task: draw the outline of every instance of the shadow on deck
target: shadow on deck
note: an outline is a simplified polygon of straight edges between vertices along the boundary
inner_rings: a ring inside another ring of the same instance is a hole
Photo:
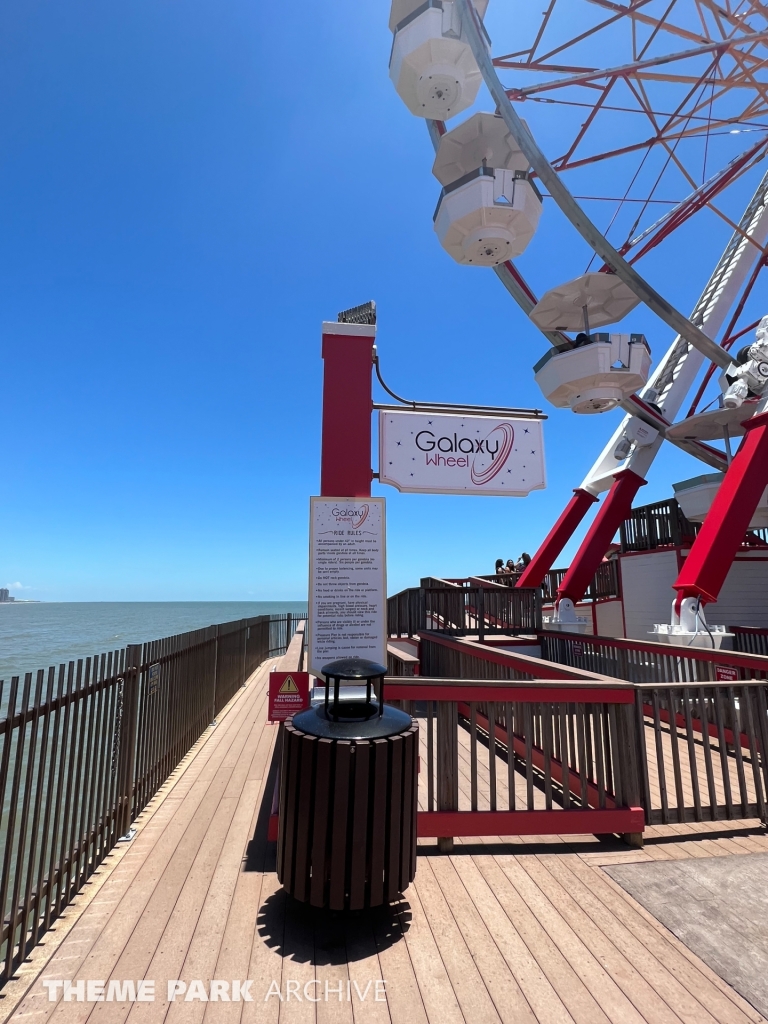
[[[685,1021],[732,1024],[763,1021],[761,1014],[602,869],[609,865],[663,865],[768,852],[768,838],[757,821],[686,823],[648,826],[642,851],[591,836],[492,836],[457,839],[453,856],[437,855],[436,840],[420,840],[417,879],[398,903],[378,913],[343,914],[313,911],[284,896],[274,874],[274,847],[266,838],[274,788],[276,729],[265,722],[268,663],[255,674],[137,820],[138,835],[126,848],[111,856],[7,989],[4,1003],[14,1024],[53,1021],[57,1024],[178,1021],[212,1024],[333,1021],[408,1024],[569,1024],[661,1024]],[[90,981],[154,980],[153,1002],[88,1001],[87,997],[49,1000],[43,981]],[[213,979],[249,982],[249,1000],[187,998],[196,979],[207,996]],[[472,782],[462,740],[460,800],[471,803]],[[478,799],[491,798],[487,758],[477,775]],[[497,758],[497,801],[506,800],[507,765]],[[169,1002],[168,981],[183,980],[187,993]]]

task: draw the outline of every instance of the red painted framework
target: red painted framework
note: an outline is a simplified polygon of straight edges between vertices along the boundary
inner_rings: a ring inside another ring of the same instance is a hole
[[[371,493],[371,437],[373,349],[376,328],[366,325],[339,325],[339,334],[332,333],[333,325],[325,324],[322,340],[322,356],[324,364],[321,456],[321,495],[331,497],[369,497]]]
[[[542,584],[548,572],[591,506],[598,498],[586,490],[577,488],[565,509],[539,548],[516,584],[516,587],[537,587]]]
[[[569,597],[575,605],[582,599],[616,532],[629,514],[637,491],[647,482],[632,470],[623,470],[615,475],[614,482],[609,491],[567,572],[558,590],[558,600]]]
[[[445,836],[464,837],[497,835],[502,836],[531,835],[574,835],[640,833],[645,827],[644,810],[640,807],[602,810],[584,809],[549,811],[540,810],[528,811],[498,811],[418,812],[417,828],[419,839]]]
[[[643,832],[645,825],[644,810],[640,807],[597,810],[591,808],[551,811],[499,811],[417,812],[417,833],[419,838],[435,838],[444,836],[463,837],[535,835],[592,835],[634,833]],[[267,840],[276,842],[278,833],[278,816],[270,817]]]
[[[716,602],[720,591],[741,544],[768,480],[768,413],[763,413],[745,422],[746,435],[727,472],[673,587],[678,592],[677,608],[685,597],[698,597],[704,603]]]

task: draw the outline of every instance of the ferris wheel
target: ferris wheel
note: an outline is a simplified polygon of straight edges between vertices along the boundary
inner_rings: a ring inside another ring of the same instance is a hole
[[[560,588],[554,623],[574,624],[575,609],[665,439],[718,471],[710,498],[713,510],[699,539],[698,570],[679,580],[668,640],[682,642],[707,628],[701,605],[715,600],[736,549],[724,557],[750,524],[768,478],[768,435],[761,415],[768,402],[768,329],[754,318],[753,288],[768,257],[768,176],[760,165],[768,151],[768,6],[754,0],[550,0],[545,8],[520,2],[498,13],[511,40],[492,45],[485,23],[489,0],[392,0],[390,77],[410,112],[424,119],[436,152],[433,172],[442,187],[433,223],[439,242],[460,265],[491,267],[514,299],[552,346],[533,370],[547,399],[578,414],[599,413],[620,405],[627,413],[519,581],[520,586],[538,586],[592,504],[609,491]],[[570,281],[540,281],[534,290],[515,261],[535,246],[545,198],[553,199],[579,265]],[[671,330],[673,341],[653,370],[649,347],[643,335],[596,331],[626,318],[641,301]],[[676,294],[669,268],[706,266],[700,297],[687,316]],[[732,461],[729,439],[749,434]],[[488,110],[466,114],[482,98],[488,93]],[[719,408],[698,413],[704,397]],[[689,408],[683,403],[699,382]]]

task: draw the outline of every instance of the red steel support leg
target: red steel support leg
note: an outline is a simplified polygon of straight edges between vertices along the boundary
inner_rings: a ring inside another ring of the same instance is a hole
[[[517,582],[516,587],[537,587],[542,584],[548,572],[585,515],[591,505],[599,499],[587,491],[580,488],[575,490],[572,498],[546,538]]]
[[[623,470],[616,474],[613,485],[595,518],[558,590],[558,601],[567,597],[575,604],[582,599],[616,532],[629,513],[638,489],[647,482],[632,470]]]
[[[323,324],[322,355],[324,362],[321,471],[321,495],[331,497],[369,497],[371,492],[371,439],[373,347],[376,329],[373,325],[327,323]]]
[[[768,481],[768,413],[763,413],[744,423],[747,433],[727,472],[697,537],[673,587],[678,593],[676,604],[678,608],[683,599],[689,597],[701,598],[702,603],[715,602]]]

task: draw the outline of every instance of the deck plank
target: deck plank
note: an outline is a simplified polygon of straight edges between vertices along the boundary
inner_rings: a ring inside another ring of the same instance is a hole
[[[664,865],[645,865],[615,866],[609,869],[610,875],[738,990],[761,1012],[768,1012],[768,986],[765,981],[765,964],[768,957],[765,923],[767,910],[764,888],[768,854]]]
[[[662,927],[622,889],[603,872],[590,867],[579,857],[566,860],[569,870],[587,886],[617,921],[622,923],[664,966],[716,1019],[724,1024],[744,1024],[759,1017],[751,1007],[746,1011],[745,1001],[703,964],[703,970],[690,959],[690,951],[666,929]]]
[[[384,981],[388,1007],[392,1021],[424,1024],[428,1020],[424,1000],[405,937],[404,907],[400,907],[399,912],[389,917],[379,914],[374,916],[373,929],[381,970],[381,976]]]
[[[453,989],[465,1020],[485,1024],[498,1024],[501,1019],[490,993],[484,983],[474,955],[475,951],[468,947],[467,937],[454,918],[444,894],[431,868],[431,858],[424,858],[418,865],[419,880],[417,886],[421,903],[442,959],[450,978]]]
[[[705,1003],[701,1001],[687,988],[680,983],[668,969],[669,950],[659,941],[654,949],[641,942],[634,929],[615,915],[612,910],[600,901],[583,879],[569,869],[571,861],[579,858],[557,858],[547,857],[543,864],[547,870],[572,897],[583,911],[601,932],[626,959],[633,964],[641,975],[670,1009],[684,1020],[704,1024],[715,1024],[715,1019],[710,1013]]]
[[[508,880],[555,944],[576,975],[581,979],[612,1024],[647,1024],[649,1018],[639,1012],[623,990],[621,972],[617,974],[594,953],[581,935],[574,929],[519,862],[522,858],[500,856],[496,858]]]
[[[627,957],[622,949],[618,948],[605,928],[595,924],[572,892],[562,886],[537,856],[524,859],[523,868],[532,880],[554,905],[573,930],[606,968],[627,997],[646,1020],[655,1024],[675,1024],[680,1018],[668,1005],[641,971],[638,962]]]
[[[534,1019],[542,1024],[568,1024],[572,1018],[553,986],[534,958],[510,919],[505,913],[496,895],[478,869],[474,858],[452,857],[451,861],[452,873],[448,880],[457,891],[465,890],[467,899],[476,910],[489,934],[492,938],[519,988],[521,997],[525,999]],[[527,1008],[519,1020],[529,1014]],[[596,1021],[594,1014],[590,1020]]]
[[[457,839],[453,855],[439,856],[434,839],[421,841],[416,881],[392,909],[371,915],[322,915],[285,896],[274,875],[274,845],[266,842],[266,810],[271,802],[277,728],[266,723],[266,687],[273,660],[261,667],[164,785],[137,822],[139,833],[89,905],[79,912],[77,899],[66,914],[81,915],[10,1017],[15,1024],[257,1024],[697,1024],[766,1024],[763,1017],[602,871],[605,865],[737,856],[768,851],[768,838],[757,822],[706,821],[648,827],[643,851],[585,836],[486,837]],[[50,978],[155,978],[158,998],[147,1004],[48,1002],[40,980]],[[178,976],[185,980],[251,980],[251,1001],[166,1002],[166,982]],[[469,736],[459,733],[459,807],[470,809]],[[491,789],[488,749],[479,742],[478,803],[487,810]],[[499,755],[495,758],[497,806],[508,807],[507,765]],[[514,784],[518,808],[526,805],[526,781],[518,773]],[[666,733],[663,746],[667,778],[672,778],[671,744]],[[684,793],[691,794],[686,754],[681,760]],[[419,803],[426,808],[426,772],[421,769]],[[544,793],[534,787],[535,807],[544,807]],[[425,729],[421,737],[422,766],[427,766]]]
[[[145,835],[141,830],[141,815],[137,823],[139,832],[129,851],[101,893],[110,910],[100,929],[94,933],[90,927],[91,907],[83,916],[43,972],[43,978],[74,978],[84,976],[94,979],[108,979],[159,885],[169,872],[178,876],[186,874],[204,838],[207,824],[225,792],[230,773],[225,768],[228,757],[231,762],[241,748],[238,737],[244,730],[239,715],[227,715],[218,727],[214,740],[203,745],[199,757],[189,760],[183,770],[186,783],[173,788],[183,791],[174,799],[169,799],[153,818],[154,828]],[[92,1008],[109,1005],[58,1001],[49,1003],[44,989],[39,984],[17,1009],[20,1014],[35,1012],[44,1019],[56,1018],[62,1022],[86,1020]],[[249,695],[258,718],[264,705],[263,680],[257,676]],[[170,905],[175,890],[172,884],[166,893],[160,888],[159,899]],[[128,974],[120,980],[137,980],[136,975]]]
[[[348,923],[345,938],[349,976],[352,987],[352,1007],[355,1024],[390,1024],[390,1015],[386,998],[376,999],[377,994],[386,994],[372,922],[364,915],[359,915]],[[414,1012],[414,1020],[420,1019],[419,1014]],[[381,983],[377,991],[376,982]],[[446,1024],[452,1024],[446,1018]]]
[[[462,1013],[448,973],[421,903],[421,898],[416,886],[411,886],[408,893],[411,915],[409,927],[404,935],[428,1020],[433,1024],[458,1024],[466,1019]]]
[[[475,865],[532,957],[538,969],[555,992],[575,1024],[608,1024],[609,1019],[587,987],[583,978],[576,972],[542,924],[510,883],[494,857],[472,857]],[[538,993],[529,996],[529,1001],[539,1016],[542,1016],[537,1004],[539,997]],[[529,980],[524,975],[521,984]]]
[[[443,893],[447,905],[470,950],[475,964],[498,1015],[507,1024],[536,1024],[536,1018],[511,969],[501,952],[494,936],[475,901],[469,895],[456,868],[455,858],[434,857],[425,859]]]

